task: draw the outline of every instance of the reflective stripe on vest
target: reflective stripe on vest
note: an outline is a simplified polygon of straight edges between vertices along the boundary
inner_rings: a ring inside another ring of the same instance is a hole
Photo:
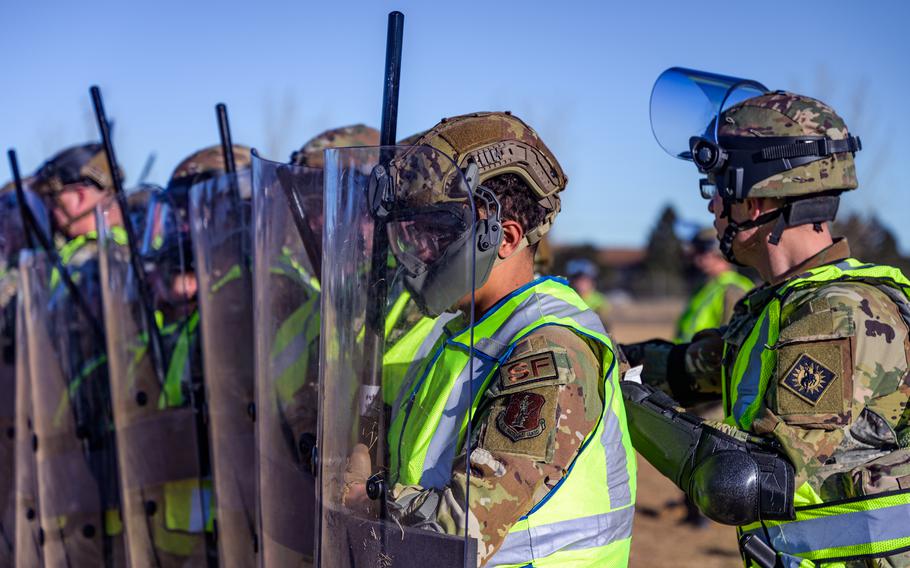
[[[698,332],[705,329],[716,328],[723,324],[724,306],[726,290],[730,287],[738,287],[744,292],[750,291],[753,287],[753,283],[749,279],[735,271],[731,270],[722,273],[716,277],[711,279],[692,296],[678,322],[676,338],[678,342],[688,342]]]
[[[69,265],[72,260],[75,256],[88,242],[97,241],[98,237],[96,231],[89,231],[66,242],[58,248],[58,253],[60,260],[63,265]],[[127,235],[125,231],[122,227],[116,226],[111,228],[111,234],[115,243],[122,246],[127,245]],[[54,266],[50,278],[50,287],[52,291],[60,282],[60,275],[56,266]]]
[[[311,350],[318,340],[321,322],[320,311],[320,294],[316,291],[283,322],[277,331],[270,355],[277,393],[280,401],[287,403],[293,400],[295,394],[305,383],[308,377],[308,369]]]
[[[413,382],[419,378],[419,372],[445,332],[447,324],[458,316],[451,313],[445,313],[435,318],[425,317],[420,320],[387,350],[383,358],[383,371],[382,392],[384,402],[392,408],[401,408],[405,394],[414,387]],[[412,379],[410,383],[405,383],[408,378]]]
[[[192,478],[183,480],[168,482],[164,484],[165,519],[165,527],[169,530],[196,533],[213,530],[214,510],[214,503],[212,497],[212,482],[210,478],[201,479]]]
[[[164,386],[159,397],[158,408],[162,409],[172,407],[180,407],[184,405],[183,385],[191,383],[190,372],[191,374],[189,353],[191,342],[199,324],[199,311],[195,309],[183,325],[179,327],[179,335],[169,361]]]
[[[859,556],[887,556],[910,546],[910,490],[796,508],[796,519],[792,521],[766,521],[742,528],[742,532],[754,533],[780,553],[808,560],[829,562],[846,561]]]
[[[545,325],[560,325],[599,343],[605,377],[605,405],[597,426],[586,438],[564,478],[510,530],[503,545],[489,565],[525,564],[533,562],[535,566],[556,565],[578,555],[591,565],[622,565],[627,561],[634,494],[635,460],[626,430],[624,408],[618,391],[618,374],[612,346],[598,318],[564,280],[550,277],[536,280],[503,299],[470,328],[440,342],[428,334],[424,339],[436,347],[428,362],[411,369],[405,379],[407,397],[395,406],[389,436],[393,481],[439,489],[449,483],[456,451],[464,444],[469,418],[476,410],[489,381],[520,340]],[[538,538],[551,544],[538,549]],[[575,532],[583,523],[587,530]],[[473,331],[474,349],[469,346]]]
[[[740,528],[746,532],[754,532],[781,554],[796,557],[791,563],[796,566],[805,565],[805,561],[841,561],[863,556],[887,556],[910,546],[910,491],[873,495],[842,501],[824,502],[808,484],[804,483],[795,493],[796,519],[791,521],[766,521]],[[876,286],[896,302],[906,319],[910,318],[910,281],[896,268],[862,263],[854,259],[847,259],[838,263],[815,268],[781,286],[763,309],[751,332],[737,354],[729,378],[724,368],[723,379],[726,422],[744,430],[749,430],[764,397],[776,367],[777,355],[774,348],[779,336],[780,324],[797,306],[785,304],[786,296],[797,290],[841,282],[856,282]]]

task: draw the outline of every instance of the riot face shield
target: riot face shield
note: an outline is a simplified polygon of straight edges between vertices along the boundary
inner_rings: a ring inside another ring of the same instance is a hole
[[[116,201],[109,201],[100,207],[98,216],[105,315],[112,382],[113,404],[123,498],[124,521],[131,563],[146,566],[212,565],[217,559],[212,534],[212,491],[208,468],[208,450],[202,411],[203,396],[195,272],[193,268],[186,207],[166,192],[151,197],[139,263],[132,262],[120,228],[116,226]]]
[[[90,322],[78,304],[84,304],[97,320],[101,317],[100,283],[96,248],[89,240],[69,256],[68,267],[80,298],[75,298],[41,254],[23,268],[22,292],[25,296],[25,311],[33,412],[40,515],[44,542],[43,553],[45,563],[57,566],[126,566],[120,519],[116,456],[104,338],[94,332],[95,322]]]
[[[143,235],[146,229],[145,224],[147,220],[148,206],[153,196],[164,190],[160,186],[149,184],[143,184],[128,191],[127,204],[133,229],[137,235]]]
[[[650,117],[653,134],[660,145],[670,156],[693,161],[691,138],[696,137],[717,144],[718,121],[723,111],[740,102],[765,93],[769,90],[757,81],[684,68],[674,67],[663,72],[653,86],[650,101]]]
[[[314,539],[316,523],[314,453],[317,429],[320,304],[320,284],[314,265],[314,256],[321,248],[323,170],[264,160],[254,153],[252,167],[254,215],[255,219],[254,254],[256,423],[258,446],[258,478],[262,566],[311,565],[314,557]]]
[[[33,381],[29,366],[27,320],[24,294],[18,293],[16,301],[16,349],[15,372],[15,507],[15,535],[14,546],[16,565],[22,568],[38,568],[43,566],[42,546],[43,538],[41,534],[39,515],[37,468],[35,457],[34,415],[32,410],[31,385]],[[32,253],[26,253],[20,256],[19,263],[20,267],[28,266],[37,261]],[[43,256],[37,262],[44,263]]]
[[[215,523],[220,559],[224,567],[253,567],[256,557],[256,478],[254,393],[252,259],[250,174],[248,170],[237,174],[226,174],[192,186],[190,213],[196,272],[199,286],[200,321],[211,458],[215,495]]]
[[[473,402],[483,381],[475,382],[472,334],[460,334],[455,344],[446,340],[472,326],[475,256],[485,219],[478,218],[473,200],[478,197],[461,170],[446,156],[431,147],[339,148],[326,151],[322,321],[320,362],[319,505],[318,561],[320,566],[473,566],[476,562],[476,543],[459,523],[442,524],[431,503],[441,503],[466,519],[468,506],[464,491],[457,489],[469,476],[465,456],[470,454]],[[427,316],[394,344],[406,348],[409,355],[392,357],[385,332],[404,289]],[[415,513],[408,505],[427,495],[428,511]]]

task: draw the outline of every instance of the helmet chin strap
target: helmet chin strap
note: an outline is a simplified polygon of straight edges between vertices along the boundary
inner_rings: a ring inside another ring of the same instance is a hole
[[[787,228],[811,224],[816,232],[821,232],[823,223],[834,220],[839,206],[839,195],[816,195],[789,200],[781,207],[772,211],[765,213],[754,219],[742,222],[738,222],[732,219],[729,200],[723,199],[724,208],[720,216],[729,222],[720,240],[720,249],[725,258],[732,263],[743,266],[741,262],[736,259],[733,249],[733,242],[740,231],[764,225],[776,219],[776,223],[769,236],[768,242],[775,246],[779,244],[783,231]]]
[[[729,200],[724,200],[724,209],[721,215],[728,223],[720,240],[719,247],[721,252],[726,260],[739,266],[745,265],[737,259],[733,250],[733,244],[736,237],[742,230],[753,228],[763,225],[779,217],[783,214],[783,210],[786,206],[761,215],[755,219],[742,222],[738,222],[732,219],[730,212]],[[779,241],[779,236],[776,240],[772,237],[771,241],[775,246]]]

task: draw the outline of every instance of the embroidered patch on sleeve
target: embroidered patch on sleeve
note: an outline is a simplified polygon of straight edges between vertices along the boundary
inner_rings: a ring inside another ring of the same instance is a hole
[[[801,399],[814,406],[836,378],[836,374],[818,361],[804,352],[797,359],[790,369],[781,380],[781,384]]]
[[[507,405],[498,415],[496,423],[500,432],[514,442],[539,436],[546,429],[546,420],[540,416],[546,400],[541,394],[530,392],[522,392],[511,395]]]
[[[506,362],[500,370],[500,379],[499,392],[503,394],[525,389],[532,385],[538,386],[559,378],[556,355],[553,351],[535,353]]]

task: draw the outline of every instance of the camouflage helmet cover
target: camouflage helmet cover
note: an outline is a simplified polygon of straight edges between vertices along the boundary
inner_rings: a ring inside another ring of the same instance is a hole
[[[221,145],[214,145],[198,151],[185,158],[175,169],[171,176],[169,184],[189,178],[205,175],[217,175],[225,172],[225,163]],[[232,146],[237,170],[249,168],[251,163],[250,147],[235,144]]]
[[[337,148],[367,146],[377,146],[380,142],[380,134],[378,130],[362,124],[358,124],[328,130],[323,132],[306,142],[301,149],[292,153],[290,162],[296,165],[322,169],[325,165],[323,151],[328,148]]]
[[[850,135],[843,120],[831,107],[816,99],[784,91],[777,91],[748,99],[729,108],[722,115],[718,136],[750,137],[825,137],[835,140],[844,140]],[[771,176],[755,183],[748,192],[749,197],[792,197],[838,190],[851,190],[858,186],[853,155],[850,151],[834,154]]]
[[[402,146],[410,146],[415,144],[429,131],[423,130],[410,135],[397,141],[395,145]]]
[[[68,148],[58,153],[42,165],[36,174],[36,179],[33,189],[43,195],[54,195],[63,190],[64,186],[80,182],[89,181],[103,191],[109,191],[113,189],[113,180],[103,145],[99,143],[88,143]],[[119,171],[120,177],[123,178],[123,172]]]
[[[548,231],[560,208],[559,192],[565,189],[568,180],[556,158],[532,128],[509,112],[484,112],[464,115],[444,119],[414,142],[414,146],[429,146],[448,156],[458,168],[463,170],[471,162],[477,164],[479,183],[496,176],[511,173],[518,175],[527,185],[538,199],[538,203],[549,212],[541,226],[530,229],[526,236],[530,245],[538,242]],[[390,164],[390,173],[399,183],[406,179],[410,194],[422,193],[430,201],[443,199],[454,172],[443,172],[441,184],[438,169],[440,165],[429,160],[414,159],[406,153]]]

